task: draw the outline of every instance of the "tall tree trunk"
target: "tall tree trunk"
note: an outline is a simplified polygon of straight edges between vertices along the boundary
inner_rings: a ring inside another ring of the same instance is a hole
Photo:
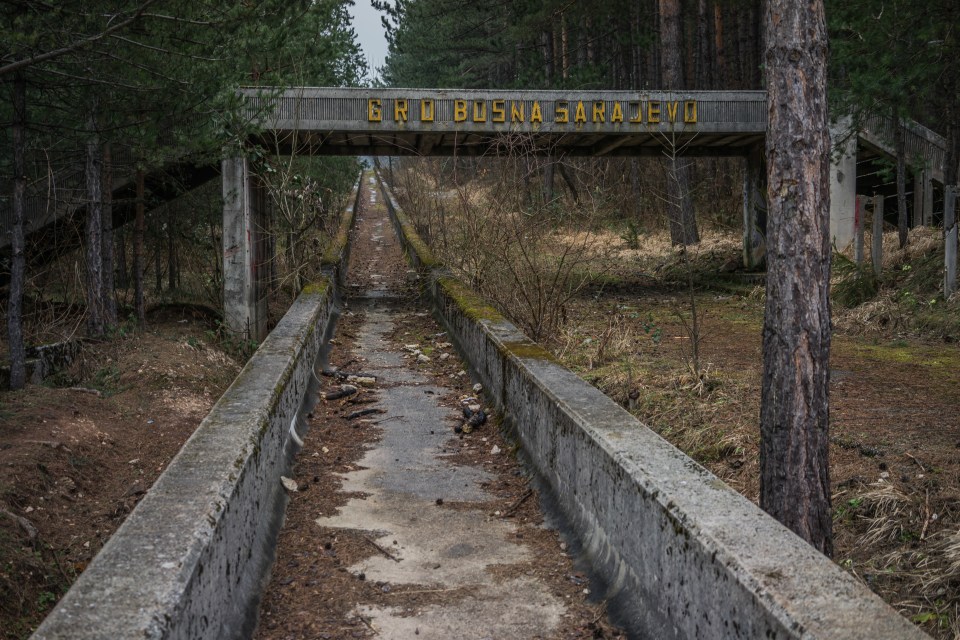
[[[25,277],[25,241],[24,236],[26,180],[26,80],[22,72],[16,72],[13,82],[12,91],[13,121],[12,125],[14,174],[13,179],[11,258],[11,272],[7,316],[7,324],[11,367],[10,378],[10,389],[15,390],[22,388],[26,382],[25,359],[25,346],[23,336],[22,302]]]
[[[667,178],[667,210],[672,245],[685,245],[696,244],[699,240],[690,187],[690,163],[676,156],[677,148],[667,149],[666,168]],[[681,58],[682,45],[679,0],[659,0],[659,20],[661,39],[663,79],[665,89],[674,90],[685,88]]]
[[[178,287],[178,277],[177,273],[178,269],[175,236],[175,216],[173,206],[168,206],[167,210],[168,214],[167,229],[167,241],[168,281],[168,291],[175,291]]]
[[[550,85],[553,75],[554,68],[553,37],[549,30],[544,30],[541,34],[541,43],[544,61],[544,73],[547,84]]]
[[[116,275],[117,274],[116,286],[119,291],[126,291],[129,287],[129,271],[127,259],[126,242],[124,228],[121,226],[116,230],[115,235]]]
[[[697,41],[695,89],[711,89],[710,66],[715,58],[710,51],[711,40],[709,36],[708,0],[698,0],[697,7]]]
[[[898,214],[898,236],[900,250],[907,246],[909,226],[906,196],[906,170],[905,131],[902,118],[894,111],[893,118],[894,122],[896,163],[896,179]]]
[[[138,169],[136,173],[136,203],[133,245],[134,293],[134,303],[136,316],[139,324],[143,325],[145,321],[144,276],[144,249],[145,223],[145,177],[143,169]]]
[[[544,204],[548,205],[554,200],[555,186],[555,157],[551,154],[546,157],[543,167],[543,182],[542,195]]]
[[[763,368],[760,459],[761,473],[760,506],[827,556],[833,551],[828,458],[830,316],[829,141],[826,92],[827,40],[822,0],[799,3],[792,0],[768,0],[763,21],[768,43],[765,56],[768,87],[767,165],[768,185],[768,266],[763,341]]]
[[[716,71],[714,77],[714,86],[710,88],[722,88],[727,84],[728,72],[726,66],[723,19],[722,2],[715,2],[714,7],[714,35],[715,65]]]
[[[103,245],[102,222],[102,151],[96,117],[98,107],[95,102],[91,107],[87,123],[86,164],[85,171],[87,194],[86,239],[87,311],[87,332],[92,337],[102,337],[105,332],[105,317],[103,303],[103,262],[102,251]]]
[[[158,296],[162,293],[163,268],[163,255],[164,241],[163,226],[158,216],[154,215],[153,234],[155,244],[154,257],[155,279],[155,291]]]
[[[568,30],[566,17],[565,13],[561,13],[560,23],[561,27],[560,35],[561,41],[561,77],[565,80],[569,77],[570,62],[568,46]]]
[[[115,327],[117,320],[117,312],[115,294],[114,261],[114,243],[112,197],[113,175],[112,170],[112,156],[110,143],[104,143],[103,150],[102,216],[101,222],[102,228],[102,275],[103,279],[102,300],[105,328]]]

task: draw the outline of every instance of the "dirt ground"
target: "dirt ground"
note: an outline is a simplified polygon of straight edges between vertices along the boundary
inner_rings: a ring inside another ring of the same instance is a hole
[[[117,336],[107,342],[87,345],[76,364],[47,383],[61,386],[29,385],[19,392],[0,391],[0,639],[19,639],[30,634],[145,493],[240,370],[239,364],[213,344],[207,320],[184,308],[168,307],[150,313],[146,330]]]

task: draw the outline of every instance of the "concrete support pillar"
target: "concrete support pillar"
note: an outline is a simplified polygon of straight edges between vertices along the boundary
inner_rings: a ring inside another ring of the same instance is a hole
[[[266,336],[267,320],[266,289],[263,276],[266,270],[263,253],[267,241],[263,222],[261,190],[253,178],[248,160],[244,158],[229,158],[222,161],[223,191],[223,263],[224,285],[224,317],[226,327],[236,335],[244,339],[260,341]]]
[[[766,249],[766,229],[767,213],[765,160],[763,147],[756,146],[747,154],[744,174],[743,197],[743,257],[744,267],[748,270],[758,269],[764,264]]]
[[[856,148],[856,135],[852,135],[850,129],[851,122],[848,117],[831,128],[831,136],[834,153],[830,171],[830,234],[832,242],[838,250],[843,250],[854,240],[856,216],[856,176],[857,169]]]
[[[958,234],[956,210],[957,200],[957,186],[946,186],[944,190],[944,220],[945,242],[945,268],[944,295],[947,299],[957,290],[957,264]]]

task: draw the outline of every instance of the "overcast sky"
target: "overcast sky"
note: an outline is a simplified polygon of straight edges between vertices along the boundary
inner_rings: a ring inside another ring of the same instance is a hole
[[[367,59],[371,78],[376,77],[376,69],[384,64],[387,53],[387,45],[380,18],[381,14],[372,7],[369,0],[355,0],[354,5],[349,9],[353,19],[353,25],[358,37],[359,42]]]

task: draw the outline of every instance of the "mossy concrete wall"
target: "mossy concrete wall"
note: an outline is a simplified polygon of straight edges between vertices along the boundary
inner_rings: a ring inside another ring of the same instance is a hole
[[[583,547],[584,554],[606,583],[614,612],[626,624],[632,637],[665,639],[736,638],[811,638],[859,640],[926,638],[924,634],[856,580],[690,458],[648,429],[620,406],[557,362],[434,261],[424,272],[437,314],[501,411]],[[413,225],[395,223],[412,262],[422,267],[430,263],[421,254],[422,243],[408,236]],[[384,196],[395,219],[406,218],[387,192]]]
[[[255,623],[262,584],[269,567],[286,500],[280,479],[297,449],[305,414],[316,394],[316,365],[327,326],[334,315],[335,283],[327,277],[305,289],[147,494],[32,637],[36,639],[115,639],[126,638],[213,639],[249,637]],[[338,242],[348,243],[347,233]]]
[[[338,228],[337,234],[328,247],[321,258],[321,269],[324,274],[332,278],[340,289],[344,286],[349,260],[351,243],[349,241],[349,236],[354,224],[363,182],[367,172],[362,171],[349,197]]]

